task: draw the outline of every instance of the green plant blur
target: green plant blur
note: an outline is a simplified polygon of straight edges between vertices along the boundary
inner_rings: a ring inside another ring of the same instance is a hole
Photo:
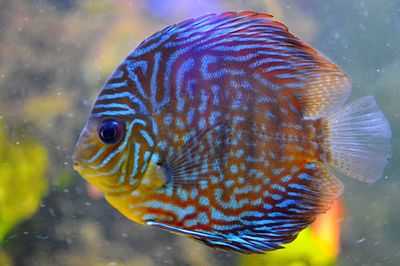
[[[44,147],[32,141],[24,140],[23,142],[14,144],[8,139],[5,133],[4,127],[0,120],[0,143],[4,143],[0,147],[0,177],[0,242],[2,242],[7,234],[16,224],[32,215],[37,209],[48,186],[45,174],[45,170],[47,166],[47,152]]]

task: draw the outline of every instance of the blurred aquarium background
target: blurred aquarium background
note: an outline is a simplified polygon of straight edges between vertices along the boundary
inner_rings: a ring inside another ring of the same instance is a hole
[[[308,0],[128,0],[52,0],[12,1],[0,0],[0,265],[138,265],[142,266],[165,265],[400,265],[400,4],[400,0],[340,0],[330,1]],[[251,10],[270,14],[287,25],[293,33],[323,53],[345,71],[353,80],[352,99],[371,94],[375,96],[378,103],[391,122],[393,138],[392,158],[382,179],[375,184],[369,185],[348,179],[342,179],[346,187],[344,195],[331,212],[310,229],[305,231],[288,249],[255,256],[246,256],[213,250],[191,240],[131,222],[114,209],[92,188],[72,170],[70,158],[78,136],[103,83],[121,60],[145,38],[171,24],[208,13]]]

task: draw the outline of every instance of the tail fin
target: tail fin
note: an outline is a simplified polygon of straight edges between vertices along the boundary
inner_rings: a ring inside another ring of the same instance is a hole
[[[373,96],[367,96],[359,99],[346,105],[340,110],[328,116],[325,130],[326,134],[324,145],[327,150],[327,162],[337,170],[347,175],[352,178],[371,183],[382,177],[383,171],[390,157],[391,139],[391,131],[389,123],[377,105]]]

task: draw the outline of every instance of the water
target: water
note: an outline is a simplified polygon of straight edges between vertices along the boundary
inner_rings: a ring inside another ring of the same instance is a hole
[[[372,186],[343,178],[346,188],[342,200],[345,207],[341,224],[341,247],[336,265],[396,265],[400,263],[400,216],[398,192],[400,185],[400,108],[398,104],[400,93],[400,3],[396,0],[374,1],[297,1],[213,1],[209,0],[151,1],[53,1],[43,0],[38,1],[0,1],[0,133],[1,143],[0,152],[0,265],[249,265],[263,262],[261,257],[240,257],[234,254],[213,250],[181,237],[132,223],[107,204],[103,198],[72,170],[70,156],[81,128],[102,85],[115,66],[138,44],[152,33],[174,23],[209,12],[252,10],[272,14],[287,25],[293,33],[323,53],[340,67],[352,78],[353,86],[352,99],[372,94],[391,122],[393,138],[392,158],[381,180]]]

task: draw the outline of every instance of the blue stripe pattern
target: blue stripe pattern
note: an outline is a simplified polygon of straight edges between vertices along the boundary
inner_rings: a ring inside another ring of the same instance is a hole
[[[211,246],[246,253],[257,253],[278,248],[283,244],[292,241],[300,231],[312,222],[317,214],[325,211],[332,199],[337,196],[336,189],[339,185],[335,183],[329,188],[325,187],[326,172],[319,171],[319,165],[303,161],[316,153],[320,147],[316,139],[305,138],[300,132],[307,131],[314,132],[313,121],[305,121],[302,117],[310,117],[318,111],[298,110],[307,94],[306,88],[323,84],[326,92],[335,93],[346,78],[344,74],[287,31],[286,26],[271,20],[270,16],[250,12],[210,15],[185,21],[162,30],[141,43],[117,68],[103,87],[89,118],[95,121],[115,117],[124,122],[125,134],[123,140],[111,151],[99,147],[86,162],[92,170],[104,175],[118,174],[118,184],[136,187],[149,166],[162,167],[166,184],[154,194],[166,197],[156,197],[131,205],[132,212],[142,208],[149,211],[142,215],[147,224],[197,239]],[[321,72],[338,78],[330,81]],[[157,210],[167,215],[160,221]],[[132,191],[131,197],[141,197],[138,192]]]

